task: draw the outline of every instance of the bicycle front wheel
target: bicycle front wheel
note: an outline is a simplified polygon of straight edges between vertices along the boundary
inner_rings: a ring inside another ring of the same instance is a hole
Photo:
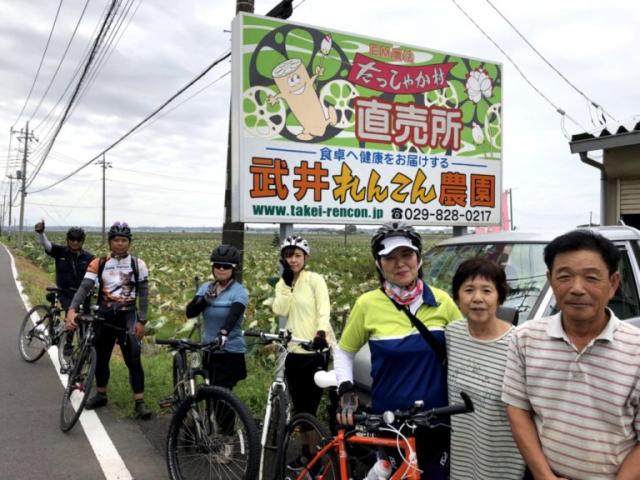
[[[67,386],[64,393],[60,415],[60,427],[63,432],[68,432],[76,423],[83,410],[87,400],[90,394],[94,379],[96,366],[96,349],[92,346],[82,351],[69,376]]]
[[[19,351],[22,358],[29,363],[33,363],[43,356],[50,344],[50,326],[53,321],[49,305],[37,305],[30,309],[25,316],[21,324],[18,342]]]
[[[167,464],[171,480],[199,480],[204,478],[227,479],[256,479],[260,453],[260,443],[257,428],[246,406],[230,391],[219,387],[205,386],[199,389],[195,398],[189,397],[180,404],[173,417],[169,429],[167,444]]]
[[[326,453],[312,466],[307,466],[317,453],[331,437],[328,428],[318,421],[313,415],[306,413],[301,413],[293,416],[286,429],[280,453],[279,466],[282,480],[297,480],[309,478],[321,478],[325,480],[340,480],[340,475],[339,463],[335,451],[331,450]]]
[[[266,424],[262,427],[267,429],[265,443],[262,449],[261,467],[263,480],[277,480],[279,476],[279,465],[278,461],[279,455],[279,450],[282,444],[286,428],[287,416],[287,398],[285,393],[281,387],[277,385],[274,390],[271,402],[271,412]]]

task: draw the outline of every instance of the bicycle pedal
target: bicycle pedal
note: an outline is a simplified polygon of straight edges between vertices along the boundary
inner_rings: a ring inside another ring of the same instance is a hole
[[[169,398],[162,399],[158,401],[158,406],[165,409],[174,407],[175,406],[177,402],[176,401],[173,397],[169,397]]]

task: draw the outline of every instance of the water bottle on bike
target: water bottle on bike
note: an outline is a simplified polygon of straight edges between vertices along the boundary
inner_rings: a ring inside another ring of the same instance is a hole
[[[390,477],[392,469],[391,464],[389,460],[383,459],[378,459],[371,469],[369,471],[366,477],[366,480],[386,480]]]

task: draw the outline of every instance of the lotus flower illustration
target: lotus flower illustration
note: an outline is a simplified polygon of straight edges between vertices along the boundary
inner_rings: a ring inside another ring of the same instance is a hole
[[[482,68],[478,68],[470,71],[465,85],[465,89],[471,101],[477,104],[484,97],[488,99],[492,96],[493,87],[493,83],[487,72]]]

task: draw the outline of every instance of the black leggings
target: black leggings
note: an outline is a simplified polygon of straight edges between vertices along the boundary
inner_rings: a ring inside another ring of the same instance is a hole
[[[114,346],[118,342],[126,365],[129,371],[129,382],[134,394],[144,393],[144,373],[141,361],[141,348],[140,343],[134,334],[134,326],[137,318],[136,311],[110,311],[103,314],[105,319],[105,325],[101,325],[97,332],[95,344],[97,354],[96,371],[96,384],[98,388],[106,388],[108,384],[110,373],[109,363]]]
[[[323,390],[314,383],[314,374],[319,370],[326,369],[326,361],[323,355],[313,354],[289,353],[286,358],[285,365],[285,374],[295,413],[309,413],[315,416],[322,396]]]

